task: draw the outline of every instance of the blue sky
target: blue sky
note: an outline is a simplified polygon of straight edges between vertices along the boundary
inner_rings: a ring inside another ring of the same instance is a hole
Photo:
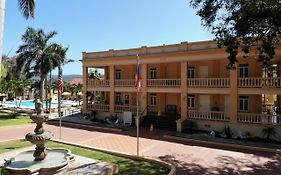
[[[25,20],[19,11],[18,0],[6,0],[6,7],[4,31],[4,54],[15,55],[15,52],[21,43],[21,36],[25,31],[28,26],[36,28],[41,28],[48,32],[54,30],[59,34],[51,41],[59,43],[66,47],[69,47],[68,55],[68,59],[81,60],[83,51],[91,52],[112,49],[124,49],[145,46],[154,46],[158,45],[179,43],[183,41],[198,41],[212,39],[210,32],[201,25],[200,18],[196,15],[196,11],[189,6],[189,0],[91,0],[36,0],[36,16],[34,20]],[[82,64],[78,61],[63,67],[63,74],[82,74]]]

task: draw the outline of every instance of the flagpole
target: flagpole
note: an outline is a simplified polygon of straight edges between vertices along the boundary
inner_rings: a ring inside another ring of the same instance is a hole
[[[61,92],[62,94],[61,90],[58,90],[58,112],[59,116],[58,114],[59,118],[59,140],[61,140],[61,116],[62,118],[61,113]],[[58,75],[59,77],[62,76],[61,64],[60,66],[59,64],[58,69]],[[58,81],[58,86],[59,86],[59,82]],[[57,80],[59,81],[61,80]],[[61,88],[57,88],[59,89]]]
[[[139,90],[137,87],[137,156],[139,156]],[[139,56],[137,53],[137,69],[139,69]]]

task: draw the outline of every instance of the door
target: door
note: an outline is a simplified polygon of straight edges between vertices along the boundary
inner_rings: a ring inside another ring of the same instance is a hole
[[[225,96],[224,101],[224,111],[225,113],[229,113],[229,109],[230,101],[228,100],[230,100],[229,96]]]
[[[199,109],[201,112],[210,111],[210,95],[200,95],[199,98]]]

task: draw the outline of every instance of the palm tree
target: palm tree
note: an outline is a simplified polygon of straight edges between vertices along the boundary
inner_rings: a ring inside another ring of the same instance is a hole
[[[57,33],[53,31],[47,34],[46,35],[42,29],[36,30],[29,27],[26,31],[22,38],[23,43],[17,51],[18,55],[17,62],[18,68],[22,71],[27,73],[27,77],[39,76],[41,84],[40,87],[40,98],[43,102],[44,82],[46,79],[49,72],[53,69],[57,67],[57,66],[66,62],[66,53],[69,48],[65,48],[60,45],[52,43],[53,44],[49,44],[50,39],[54,37]]]
[[[18,0],[20,9],[23,15],[26,19],[33,18],[34,18],[35,6],[35,0]],[[0,73],[1,71],[1,66],[2,58],[1,58],[3,47],[3,38],[4,20],[5,4],[5,0],[0,0]]]

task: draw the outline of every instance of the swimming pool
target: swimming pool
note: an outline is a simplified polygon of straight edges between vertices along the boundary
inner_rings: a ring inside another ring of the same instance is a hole
[[[35,109],[35,102],[34,104],[33,100],[27,100],[25,101],[21,101],[21,103],[13,101],[9,102],[9,101],[4,103],[5,106],[10,107],[19,107],[24,108]],[[60,106],[72,106],[72,103],[69,101],[62,101],[62,105]],[[53,101],[51,104],[52,104],[51,106],[52,108],[56,108],[58,107],[58,103]],[[46,105],[46,104],[44,101],[43,105],[43,109]],[[19,105],[20,103],[20,107]]]

